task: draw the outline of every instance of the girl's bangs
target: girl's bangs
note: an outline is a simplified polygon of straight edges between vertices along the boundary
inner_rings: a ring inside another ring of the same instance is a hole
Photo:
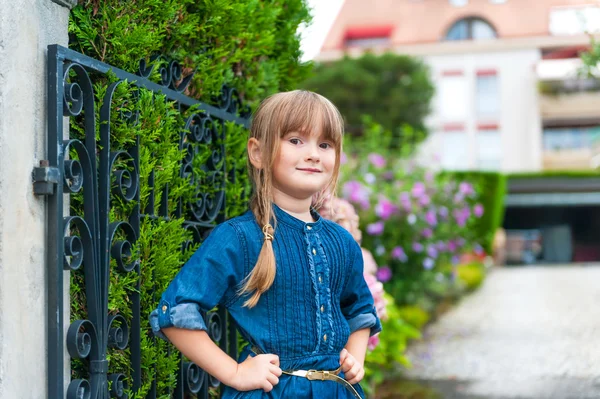
[[[329,101],[317,94],[308,92],[303,92],[302,98],[297,102],[291,101],[288,108],[281,115],[280,138],[291,132],[300,132],[313,134],[320,132],[325,140],[331,141],[338,149],[342,142],[343,130],[343,121],[337,109]]]

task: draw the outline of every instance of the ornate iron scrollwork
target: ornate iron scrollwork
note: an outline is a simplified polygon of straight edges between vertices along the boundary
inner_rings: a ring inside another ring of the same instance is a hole
[[[113,105],[113,98],[118,88],[125,80],[138,87],[160,93],[178,104],[178,109],[202,109],[187,118],[180,135],[179,149],[185,153],[180,169],[181,177],[187,178],[195,188],[192,201],[180,203],[177,213],[186,217],[184,228],[192,232],[190,241],[181,243],[182,251],[201,241],[215,223],[222,220],[225,203],[224,193],[226,180],[224,133],[226,120],[247,126],[249,113],[233,89],[224,88],[216,107],[198,102],[182,94],[191,81],[193,73],[184,77],[180,64],[157,56],[140,63],[139,77],[57,45],[49,46],[49,120],[48,159],[33,171],[34,193],[48,197],[48,276],[49,328],[48,385],[50,398],[84,399],[124,398],[141,387],[141,326],[147,315],[141,315],[139,293],[131,292],[131,309],[122,313],[109,310],[110,268],[114,266],[114,273],[139,275],[142,266],[134,250],[140,231],[140,218],[166,218],[166,203],[159,215],[153,215],[154,189],[147,209],[140,211],[140,177],[139,140],[128,148],[111,149],[111,113],[117,107],[119,119],[134,126],[139,120],[139,114]],[[63,271],[82,273],[85,287],[86,318],[73,321],[65,333],[62,323],[65,312],[64,294],[70,288],[64,285]],[[209,386],[216,387],[220,383],[191,363],[182,361],[175,396],[181,399],[190,393],[207,399]],[[225,349],[235,352],[235,338],[224,310],[205,314],[210,335]],[[72,359],[80,359],[88,376],[71,380],[64,392],[63,357],[65,348]],[[119,372],[110,371],[109,350],[121,351],[127,349],[131,351],[131,378]],[[108,86],[103,96],[97,123],[93,76],[105,74],[109,71],[119,79]],[[82,130],[77,137],[63,138],[63,116],[80,119]],[[115,201],[132,204],[132,213],[124,220],[111,220],[111,204]],[[82,203],[83,214],[64,215],[64,201],[74,194]],[[199,169],[194,161],[200,147],[212,149],[209,158]],[[149,81],[154,67],[158,67],[159,84]],[[149,184],[153,187],[155,178],[151,175]],[[132,314],[130,319],[123,314]]]

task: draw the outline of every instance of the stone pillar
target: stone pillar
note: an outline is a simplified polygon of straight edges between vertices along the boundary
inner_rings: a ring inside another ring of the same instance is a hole
[[[46,156],[47,84],[46,73],[47,45],[57,43],[67,47],[69,10],[78,0],[0,0],[0,398],[47,398],[47,390],[46,253],[45,197],[34,197],[32,187],[32,170]]]

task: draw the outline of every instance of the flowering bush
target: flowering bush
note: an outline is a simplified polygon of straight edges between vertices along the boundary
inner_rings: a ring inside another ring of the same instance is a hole
[[[479,202],[476,187],[466,181],[455,181],[444,175],[437,175],[432,171],[390,153],[390,134],[376,125],[371,125],[369,132],[362,138],[349,143],[350,151],[342,170],[341,196],[356,207],[364,232],[363,245],[373,251],[374,261],[381,266],[376,271],[377,278],[386,284],[386,289],[400,305],[417,303],[433,284],[446,280],[451,284],[455,276],[454,266],[458,263],[460,254],[467,250],[482,251],[473,235],[472,223],[486,212]]]

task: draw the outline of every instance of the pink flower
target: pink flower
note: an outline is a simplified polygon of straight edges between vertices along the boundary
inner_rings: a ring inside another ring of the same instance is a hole
[[[421,253],[423,250],[423,245],[417,242],[415,242],[412,244],[412,248],[414,252]]]
[[[432,229],[428,228],[425,228],[422,232],[422,236],[427,239],[432,237],[433,236],[433,232]]]
[[[474,207],[473,212],[476,217],[479,218],[484,214],[484,210],[483,205],[479,204],[476,204]]]
[[[348,160],[347,156],[345,152],[342,152],[340,158],[340,164],[343,165],[347,163],[348,161]]]
[[[377,168],[381,168],[385,167],[386,163],[386,162],[385,158],[381,155],[376,153],[372,153],[368,155],[368,160]]]
[[[384,230],[384,223],[381,221],[369,224],[366,226],[366,230],[369,235],[372,235],[377,236],[382,234]]]
[[[379,217],[384,220],[388,219],[396,212],[397,208],[393,203],[383,196],[380,196],[379,201],[375,208],[375,214]]]
[[[392,275],[391,269],[387,266],[379,267],[376,273],[376,276],[378,280],[385,283],[391,279]]]
[[[370,337],[369,336],[368,343],[368,350],[372,351],[378,346],[380,341],[379,336],[379,334],[377,334]]]

